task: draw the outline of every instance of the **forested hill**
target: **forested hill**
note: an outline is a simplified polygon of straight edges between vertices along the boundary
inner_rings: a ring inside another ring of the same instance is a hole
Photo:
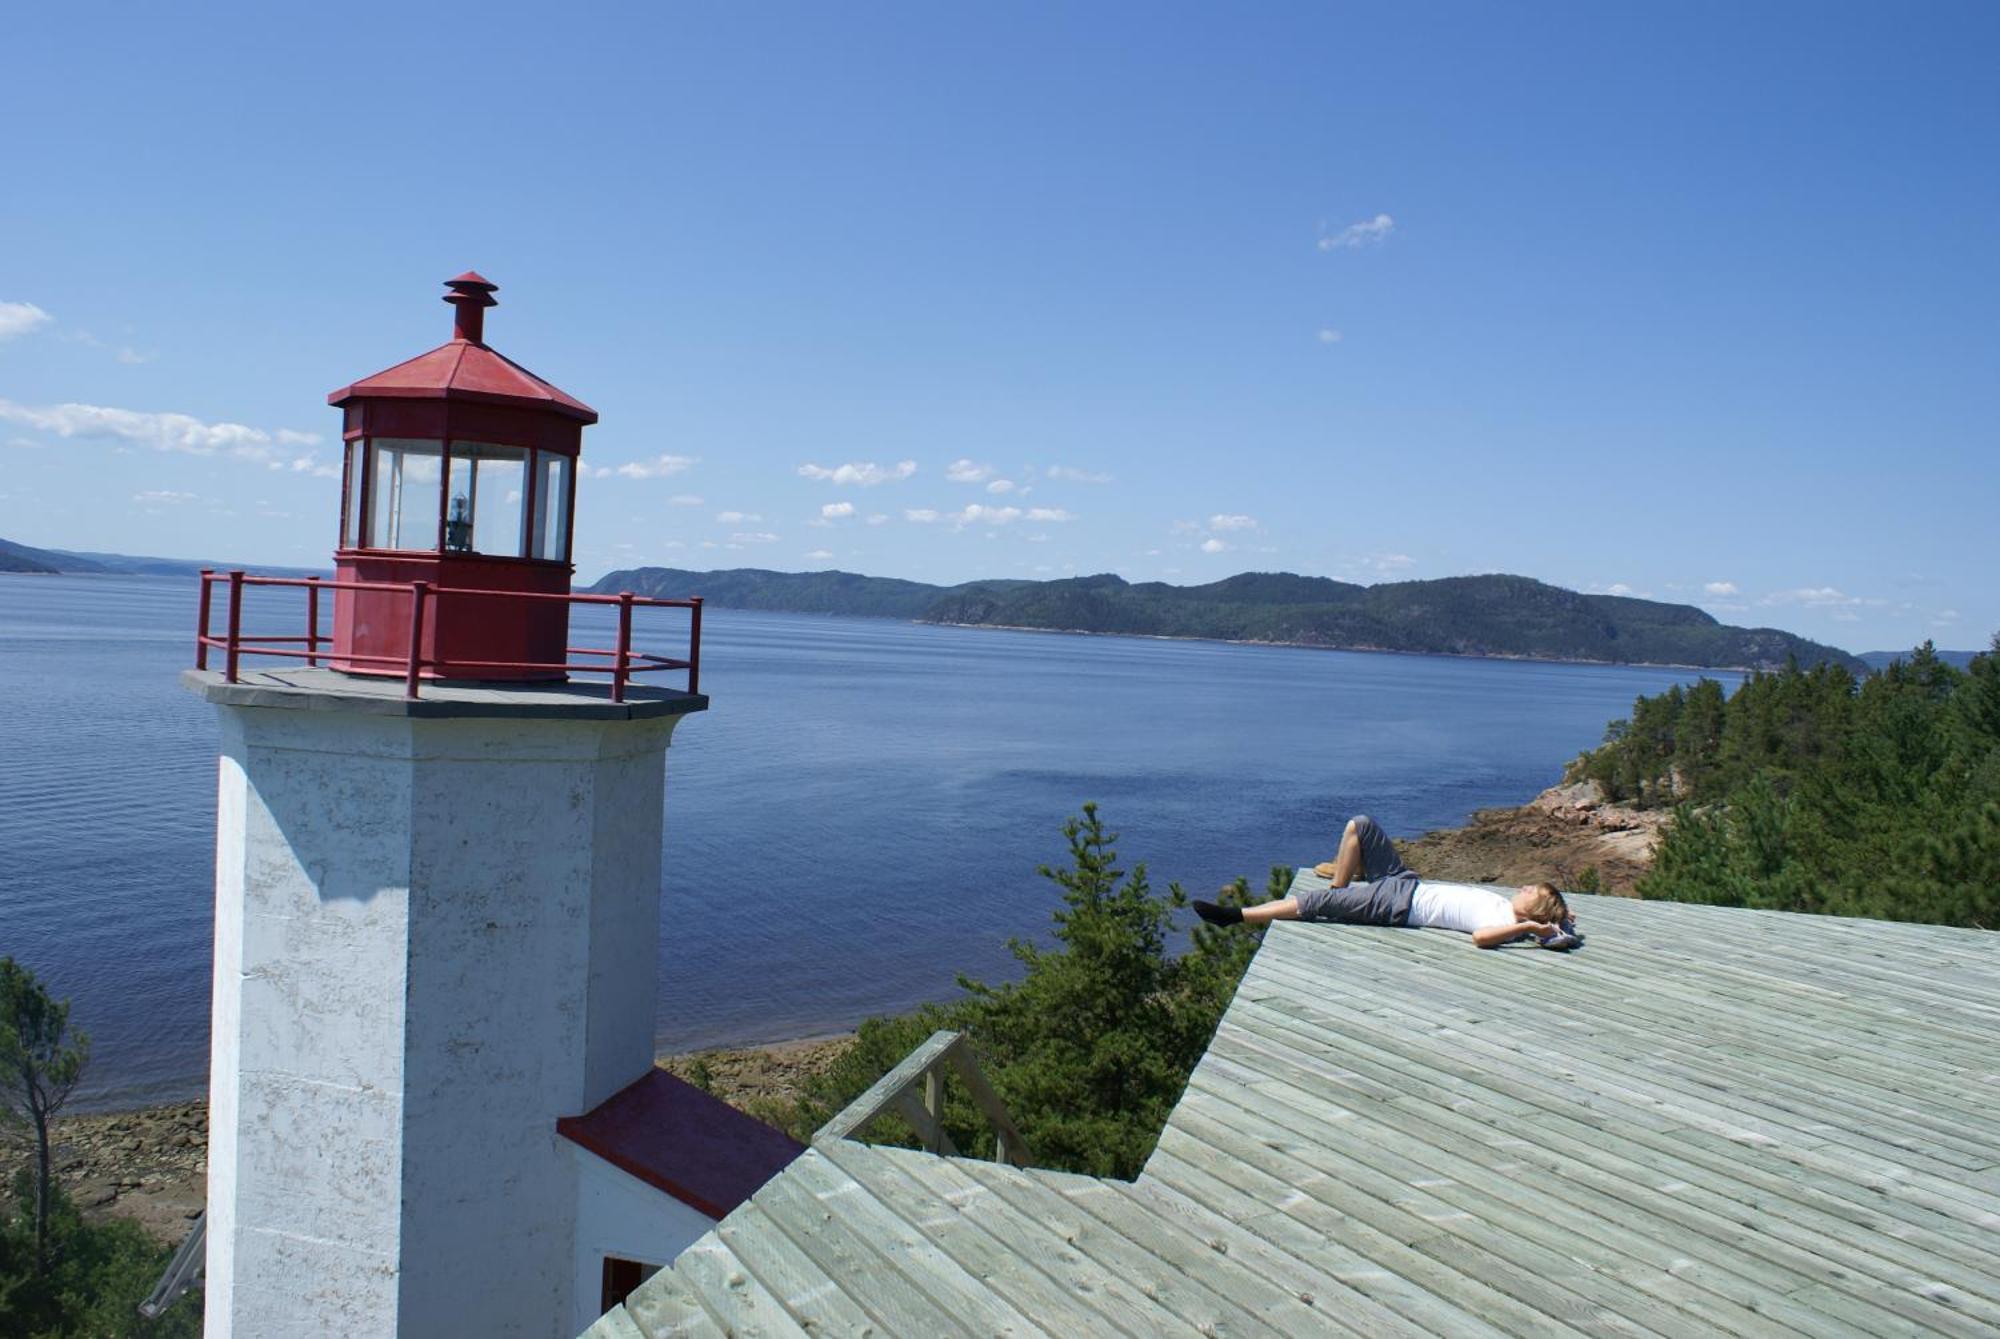
[[[785,573],[755,569],[697,572],[663,567],[614,571],[590,588],[598,593],[625,590],[658,597],[702,596],[718,607],[888,617],[939,623],[1278,643],[1328,648],[1724,667],[1776,668],[1793,656],[1803,665],[1831,662],[1865,673],[1862,663],[1846,652],[1774,630],[1725,626],[1695,607],[1613,596],[1580,594],[1520,576],[1486,575],[1366,586],[1284,573],[1246,573],[1203,586],[1129,583],[1113,574],[1051,581],[985,580],[947,587],[839,572]]]

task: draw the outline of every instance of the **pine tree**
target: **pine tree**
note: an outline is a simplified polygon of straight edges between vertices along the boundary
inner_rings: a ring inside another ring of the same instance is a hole
[[[0,1100],[9,1115],[32,1126],[36,1147],[34,1183],[34,1261],[37,1275],[46,1275],[49,1267],[48,1245],[51,1204],[51,1156],[49,1123],[71,1097],[89,1056],[88,1034],[69,1029],[69,1003],[54,1001],[32,972],[9,958],[0,958]]]

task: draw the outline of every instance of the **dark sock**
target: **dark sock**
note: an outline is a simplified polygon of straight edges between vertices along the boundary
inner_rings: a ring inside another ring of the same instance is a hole
[[[1239,908],[1222,906],[1212,902],[1197,900],[1192,903],[1195,911],[1202,920],[1215,925],[1234,925],[1243,922],[1243,911]]]

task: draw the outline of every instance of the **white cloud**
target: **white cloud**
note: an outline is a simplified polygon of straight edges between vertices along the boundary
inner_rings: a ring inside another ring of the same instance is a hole
[[[1619,597],[1632,597],[1635,593],[1634,588],[1623,582],[1615,582],[1605,588],[1604,593]]]
[[[133,501],[145,504],[177,505],[196,500],[196,495],[192,493],[168,490],[148,490],[133,495]]]
[[[1249,515],[1235,514],[1215,514],[1208,519],[1208,528],[1212,531],[1225,532],[1255,529],[1259,523]]]
[[[849,518],[855,515],[856,511],[854,504],[847,502],[838,502],[823,505],[820,510],[821,518],[828,520]]]
[[[809,560],[821,561],[833,559],[834,555],[831,551],[824,549],[815,549],[802,555]]]
[[[150,351],[142,352],[126,346],[122,346],[117,349],[115,356],[118,362],[127,365],[142,365],[156,360],[158,356],[157,351]]]
[[[934,509],[907,509],[904,513],[906,520],[915,523],[926,524],[938,522],[941,518],[941,513]]]
[[[730,541],[733,545],[762,544],[779,542],[781,538],[778,534],[766,532],[740,532],[731,534]]]
[[[169,412],[138,411],[74,403],[35,407],[0,398],[0,421],[10,421],[63,438],[102,439],[135,443],[155,450],[205,456],[224,454],[231,458],[263,464],[270,470],[289,470],[321,477],[338,477],[338,470],[321,462],[315,452],[295,450],[319,443],[319,434],[285,429],[270,431],[230,422],[208,423],[188,415]]]
[[[1322,327],[1317,332],[1317,340],[1323,344],[1333,344],[1341,342],[1343,338],[1343,334],[1340,330],[1328,327]]]
[[[1384,212],[1371,219],[1350,225],[1337,233],[1321,236],[1317,243],[1318,249],[1325,251],[1346,248],[1358,248],[1382,242],[1392,233],[1394,226],[1393,218]]]
[[[1193,534],[1200,533],[1203,527],[1197,521],[1181,519],[1173,522],[1171,526],[1172,533],[1179,534]]]
[[[1200,547],[1204,553],[1213,554],[1218,554],[1229,550],[1231,546],[1227,543],[1217,538],[1211,537],[1203,542]]]
[[[53,318],[50,314],[33,303],[21,302],[0,302],[0,340],[7,340],[28,334],[51,322]]]
[[[730,510],[726,510],[717,513],[714,520],[718,523],[735,525],[760,522],[763,518],[759,514]]]
[[[946,469],[946,478],[953,483],[967,484],[983,482],[992,476],[994,471],[990,465],[977,463],[964,457],[951,463]]]
[[[1386,574],[1392,572],[1407,570],[1415,565],[1415,560],[1409,555],[1398,553],[1372,555],[1368,560],[1370,566],[1377,572]]]
[[[1002,478],[993,480],[986,485],[986,491],[991,494],[1005,494],[1013,492],[1017,485],[1011,480]]]
[[[1030,508],[1026,514],[1030,521],[1056,523],[1074,521],[1076,516],[1065,509],[1057,508]]]
[[[677,494],[668,499],[669,505],[684,507],[699,507],[705,505],[703,496],[690,494]]]
[[[914,461],[906,460],[886,469],[872,462],[846,463],[830,468],[811,463],[799,466],[797,473],[805,478],[832,482],[839,485],[856,484],[870,486],[911,477],[918,470]]]
[[[646,479],[668,477],[685,471],[698,462],[698,458],[667,454],[661,454],[649,460],[629,462],[613,467],[599,467],[592,471],[592,476],[598,478],[617,476],[634,479]]]
[[[1704,584],[1703,590],[1707,595],[1715,597],[1732,597],[1741,593],[1735,582],[1727,581],[1712,581]]]
[[[1012,506],[991,507],[980,504],[970,504],[952,518],[961,526],[981,524],[986,525],[1005,525],[1019,519],[1022,514],[1020,509]]]
[[[1093,472],[1073,467],[1057,465],[1048,468],[1045,473],[1049,479],[1071,482],[1102,484],[1111,482],[1113,477],[1110,473]]]
[[[885,513],[872,513],[866,519],[866,523],[871,526],[879,526],[887,523],[891,518]]]
[[[1831,586],[1796,588],[1772,592],[1758,602],[1765,605],[1799,605],[1809,608],[1849,608],[1869,604],[1879,604],[1885,602],[1851,595]]]

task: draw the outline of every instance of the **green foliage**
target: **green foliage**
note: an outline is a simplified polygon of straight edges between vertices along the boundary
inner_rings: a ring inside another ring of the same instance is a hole
[[[137,1224],[126,1221],[85,1222],[58,1186],[50,1195],[47,1271],[37,1271],[33,1172],[24,1168],[0,1217],[0,1334],[28,1339],[119,1339],[128,1336],[156,1339],[181,1339],[201,1334],[202,1314],[199,1292],[183,1297],[156,1321],[144,1321],[135,1311],[165,1270],[173,1250],[154,1243]]]
[[[1116,862],[1116,835],[1106,830],[1093,804],[1063,825],[1071,862],[1039,871],[1062,892],[1049,947],[1018,940],[1009,946],[1025,970],[1020,980],[995,986],[961,977],[965,998],[896,1018],[870,1018],[842,1058],[778,1122],[804,1139],[940,1028],[968,1032],[989,1078],[1041,1166],[1128,1179],[1138,1173],[1256,948],[1256,933],[1197,925],[1185,953],[1168,952],[1174,911],[1187,903],[1181,888],[1155,889],[1142,863],[1125,872]],[[942,1123],[962,1152],[990,1157],[994,1137],[955,1077],[947,1083]],[[891,1114],[868,1127],[871,1140],[915,1144],[915,1134]],[[1234,906],[1253,902],[1248,882],[1238,878],[1218,899]],[[1292,871],[1275,867],[1265,895],[1283,896]]]
[[[68,1100],[89,1058],[89,1036],[69,1030],[69,1003],[54,1000],[32,972],[9,957],[0,959],[0,1111],[31,1128],[36,1148],[33,1206],[36,1248],[34,1258],[38,1274],[48,1267],[48,1234],[53,1190],[49,1122]]]
[[[1926,644],[1863,681],[1832,665],[1754,676],[1726,701],[1711,681],[1636,702],[1631,720],[1613,723],[1603,746],[1578,760],[1570,774],[1594,779],[1614,798],[1676,809],[1650,871],[1638,884],[1640,896],[2000,929],[2000,635],[1991,650],[1958,671]]]
[[[1730,628],[1692,606],[1573,592],[1524,577],[1488,575],[1365,586],[1286,573],[1244,573],[1205,585],[1181,587],[1155,582],[1133,584],[1110,574],[1047,581],[985,580],[949,587],[838,572],[784,573],[749,568],[709,573],[644,567],[609,573],[592,590],[678,597],[697,591],[717,607],[897,617],[935,622],[1474,655],[1505,655],[1617,662],[1774,667],[1788,659],[1865,668],[1854,656],[1777,630]]]

